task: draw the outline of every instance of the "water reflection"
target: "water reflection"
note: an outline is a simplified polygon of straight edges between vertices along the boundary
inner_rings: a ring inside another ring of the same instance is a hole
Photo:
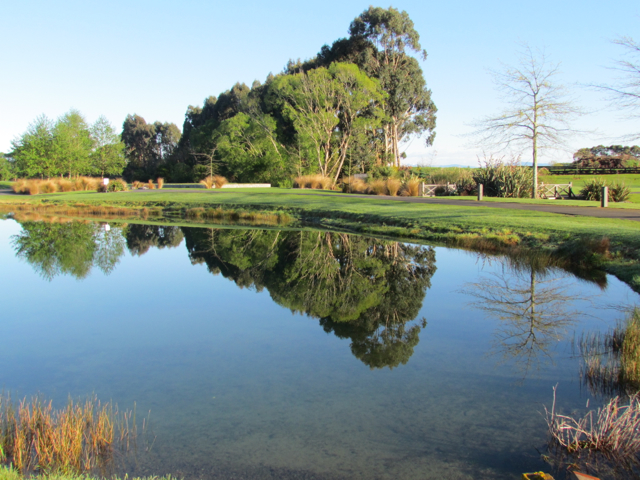
[[[242,287],[252,287],[259,291],[266,288],[277,303],[295,312],[300,312],[319,319],[324,330],[342,338],[350,339],[353,354],[371,368],[395,367],[407,363],[419,341],[419,333],[426,325],[425,319],[409,324],[417,317],[435,269],[435,251],[430,247],[406,245],[401,243],[328,232],[296,232],[183,228],[189,255],[193,263],[205,263],[212,274],[220,273]]]
[[[564,336],[570,327],[574,326],[578,319],[578,311],[572,308],[573,302],[584,298],[568,291],[567,275],[560,275],[557,269],[544,262],[525,263],[522,258],[516,259],[505,257],[493,260],[501,264],[501,268],[496,272],[481,277],[479,281],[466,284],[462,291],[476,299],[471,305],[488,313],[499,322],[495,332],[493,353],[501,356],[503,360],[512,359],[525,376],[530,370],[539,368],[543,364],[551,360],[551,350]]]
[[[122,233],[122,228],[111,228],[105,229],[101,224],[78,222],[59,223],[36,221],[22,222],[22,231],[12,239],[13,246],[18,257],[30,263],[37,272],[45,279],[51,280],[58,275],[68,274],[80,279],[85,278],[94,266],[100,269],[103,273],[108,274],[115,268],[124,252],[124,239]]]

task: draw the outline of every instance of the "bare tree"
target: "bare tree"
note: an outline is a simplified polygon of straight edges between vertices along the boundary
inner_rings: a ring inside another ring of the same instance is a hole
[[[534,51],[527,45],[523,45],[518,65],[514,67],[506,66],[499,72],[493,72],[494,82],[507,106],[501,113],[483,118],[475,123],[477,129],[472,133],[477,139],[477,144],[487,148],[497,148],[501,150],[514,150],[519,153],[529,150],[533,158],[534,177],[532,195],[535,199],[538,193],[537,174],[539,151],[545,148],[557,148],[563,145],[567,137],[578,132],[570,128],[570,121],[582,112],[575,106],[569,97],[565,87],[554,82],[559,72],[559,64],[550,64],[544,52]]]
[[[636,42],[631,37],[623,37],[613,42],[621,46],[625,49],[626,57],[616,62],[614,69],[621,74],[612,85],[595,85],[596,88],[606,91],[609,95],[609,99],[612,106],[628,112],[628,118],[633,119],[640,118],[640,43]],[[640,132],[629,135],[629,140],[635,140],[640,139]]]

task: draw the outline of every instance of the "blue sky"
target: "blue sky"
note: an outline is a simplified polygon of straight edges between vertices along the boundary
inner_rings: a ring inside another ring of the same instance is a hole
[[[248,84],[282,70],[289,59],[314,57],[322,45],[347,35],[349,23],[370,4],[352,0],[244,2],[194,1],[38,1],[4,2],[0,35],[0,58],[3,72],[0,76],[0,151],[10,151],[10,141],[21,134],[38,115],[44,114],[54,119],[75,107],[92,123],[103,113],[119,129],[127,114],[137,113],[149,121],[170,121],[181,127],[188,104],[201,105],[206,96],[218,94],[240,81]],[[476,165],[479,149],[467,146],[468,140],[461,135],[473,129],[468,125],[484,115],[500,112],[502,106],[488,70],[515,63],[519,41],[545,50],[551,61],[561,63],[559,81],[570,86],[576,100],[588,113],[575,127],[596,132],[575,137],[569,143],[567,152],[558,152],[544,156],[541,162],[570,159],[570,150],[602,143],[620,143],[619,136],[639,131],[638,121],[621,120],[619,112],[607,110],[601,94],[578,84],[610,82],[616,74],[610,68],[624,51],[610,41],[624,35],[640,40],[640,1],[618,0],[609,3],[587,0],[520,2],[497,0],[432,2],[407,0],[392,3],[394,7],[408,12],[430,57],[421,65],[439,111],[434,146],[426,149],[419,138],[407,145],[408,163]]]

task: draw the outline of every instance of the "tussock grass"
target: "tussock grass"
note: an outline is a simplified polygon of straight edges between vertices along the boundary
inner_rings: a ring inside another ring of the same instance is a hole
[[[212,178],[214,186],[219,189],[221,188],[228,183],[227,179],[223,176],[218,175],[214,175]]]
[[[213,176],[207,176],[207,177],[200,181],[199,183],[205,186],[206,189],[212,189],[215,183],[214,180]]]
[[[394,178],[388,178],[386,182],[386,187],[389,195],[392,196],[397,196],[402,186],[402,182],[398,179]]]
[[[332,180],[319,174],[314,175],[307,175],[296,177],[294,180],[294,188],[299,188],[303,189],[307,188],[312,189],[316,189],[331,190],[333,186]]]
[[[419,187],[422,182],[418,179],[412,178],[414,179],[410,179],[406,182],[402,191],[402,195],[407,196],[418,196],[419,192]]]
[[[156,188],[156,187],[152,180],[150,178],[147,183],[147,185],[148,189],[152,190]]]
[[[82,191],[96,190],[101,180],[90,177],[80,177],[71,180],[60,178],[55,178],[47,180],[33,179],[19,179],[12,185],[12,189],[16,193],[34,195],[42,193],[43,194],[59,192]]]
[[[156,180],[158,189],[162,189],[164,185],[164,178],[160,177]]]
[[[387,193],[387,185],[385,180],[372,180],[369,184],[369,188],[370,192],[376,195],[386,195]]]
[[[16,406],[9,396],[0,395],[0,461],[10,463],[17,470],[24,474],[35,471],[53,473],[79,474],[90,471],[99,466],[106,466],[111,462],[116,451],[129,449],[136,436],[136,427],[132,412],[119,412],[117,407],[109,403],[102,404],[95,396],[83,402],[75,402],[70,399],[66,407],[61,409],[54,409],[51,402],[35,396],[30,400],[24,398]]]

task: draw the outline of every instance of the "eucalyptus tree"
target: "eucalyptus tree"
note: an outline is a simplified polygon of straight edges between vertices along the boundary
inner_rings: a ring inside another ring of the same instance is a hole
[[[359,131],[378,124],[382,118],[380,106],[384,102],[385,95],[377,81],[368,77],[355,64],[335,63],[326,68],[323,67],[291,75],[283,76],[275,79],[273,88],[281,98],[285,100],[283,107],[284,116],[292,121],[300,141],[307,145],[315,160],[318,172],[336,182],[344,164],[350,143],[354,135]]]
[[[532,192],[532,199],[538,196],[538,164],[540,149],[557,148],[563,146],[567,138],[578,132],[570,127],[570,121],[582,113],[571,100],[565,87],[556,81],[556,77],[559,73],[559,65],[550,63],[543,52],[535,52],[525,44],[516,67],[506,66],[503,71],[494,72],[494,81],[507,107],[497,114],[488,116],[476,122],[476,129],[473,133],[477,139],[477,143],[483,147],[514,150],[518,152],[529,151],[532,157],[534,174]]]
[[[93,150],[90,155],[90,159],[93,172],[105,176],[120,176],[126,164],[126,159],[124,155],[124,145],[112,125],[104,116],[100,116],[96,122],[92,125],[90,130],[93,143]]]

